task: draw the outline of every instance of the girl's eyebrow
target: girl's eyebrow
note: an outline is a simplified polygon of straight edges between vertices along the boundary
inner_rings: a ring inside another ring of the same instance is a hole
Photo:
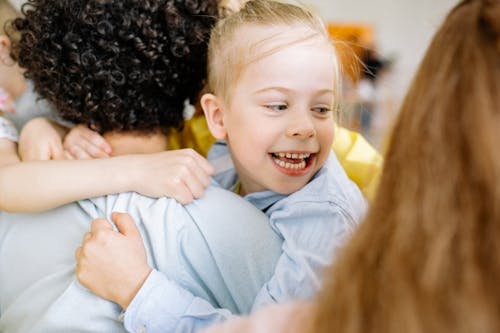
[[[286,93],[288,92],[292,92],[295,90],[284,87],[278,86],[269,86],[271,87],[267,87],[256,90],[254,93],[261,93],[269,91],[277,91]]]
[[[293,92],[296,90],[288,88],[279,86],[270,86],[272,87],[267,87],[256,90],[254,93],[261,93],[269,91],[277,91],[285,93]],[[321,89],[317,91],[317,95],[318,94],[334,93],[334,90],[332,89]]]

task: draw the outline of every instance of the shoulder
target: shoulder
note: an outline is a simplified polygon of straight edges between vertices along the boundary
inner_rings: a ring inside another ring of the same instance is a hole
[[[230,238],[232,243],[239,242],[242,244],[248,243],[250,239],[260,242],[264,239],[270,239],[272,243],[276,242],[276,236],[270,227],[268,217],[261,211],[241,197],[229,191],[216,186],[211,186],[206,189],[205,195],[200,199],[194,201],[185,207],[197,228],[205,234],[205,236],[215,240],[220,240],[224,239],[226,244]]]

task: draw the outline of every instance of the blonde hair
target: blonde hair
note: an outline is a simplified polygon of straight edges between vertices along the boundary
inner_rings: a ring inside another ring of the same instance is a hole
[[[338,62],[333,50],[333,44],[329,39],[326,29],[321,19],[303,6],[297,3],[273,0],[253,0],[245,3],[241,10],[235,12],[220,20],[212,31],[209,45],[208,58],[208,90],[227,100],[230,100],[230,88],[238,80],[246,65],[257,59],[252,59],[252,44],[242,36],[237,35],[241,28],[249,25],[258,26],[306,26],[312,30],[313,34],[306,36],[300,36],[295,40],[258,56],[262,57],[271,54],[283,47],[315,37],[322,37],[332,48],[335,71],[335,78],[340,81]],[[340,82],[335,82],[334,92],[339,92]],[[242,4],[241,0],[236,0],[232,3]]]
[[[465,332],[500,332],[500,188],[498,184],[500,177],[500,62],[500,0],[465,0],[452,10],[432,41],[403,104],[391,141],[378,193],[366,219],[339,257],[331,271],[326,286],[319,296],[318,315],[311,332],[376,333]]]

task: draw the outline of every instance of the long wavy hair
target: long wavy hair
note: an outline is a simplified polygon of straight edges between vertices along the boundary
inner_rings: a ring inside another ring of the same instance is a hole
[[[22,8],[24,16],[13,21],[13,29],[21,34],[20,42],[13,45],[13,55],[26,70],[26,76],[34,82],[35,91],[55,105],[62,118],[77,123],[83,123],[102,133],[109,131],[133,131],[146,133],[171,128],[177,128],[182,125],[185,99],[195,100],[205,80],[207,47],[210,31],[217,18],[218,4],[216,0],[29,0]]]
[[[500,332],[500,39],[500,0],[467,0],[459,3],[449,14],[431,43],[404,102],[392,136],[379,189],[368,216],[346,247],[329,273],[329,279],[319,297],[318,313],[312,332],[364,333],[369,332],[397,333],[436,332]]]

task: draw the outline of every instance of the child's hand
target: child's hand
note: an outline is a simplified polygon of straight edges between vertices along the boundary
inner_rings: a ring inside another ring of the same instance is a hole
[[[69,133],[64,137],[63,146],[66,151],[66,157],[69,159],[81,159],[104,158],[109,157],[112,150],[111,147],[101,135],[84,125],[77,125],[69,131]]]
[[[132,186],[131,190],[138,192],[144,195],[156,198],[166,196],[174,198],[182,204],[187,204],[196,198],[202,197],[205,189],[210,183],[210,178],[214,171],[213,166],[203,157],[192,149],[181,149],[146,155],[136,155],[125,157],[132,160],[125,162],[134,168],[128,173],[128,177],[132,176]]]
[[[45,118],[34,118],[27,123],[22,129],[19,140],[19,147],[18,149],[21,160],[25,161],[42,160],[56,160],[65,158],[64,151],[62,144],[62,138],[67,130],[61,126],[56,124]]]
[[[116,303],[125,309],[133,299],[152,270],[147,263],[146,253],[140,233],[131,217],[127,214],[121,213],[113,213],[112,218],[119,231],[115,231],[107,220],[97,219],[92,222],[91,231],[84,236],[82,246],[77,249],[75,255],[77,262],[76,275],[81,284],[89,289],[96,295]]]

